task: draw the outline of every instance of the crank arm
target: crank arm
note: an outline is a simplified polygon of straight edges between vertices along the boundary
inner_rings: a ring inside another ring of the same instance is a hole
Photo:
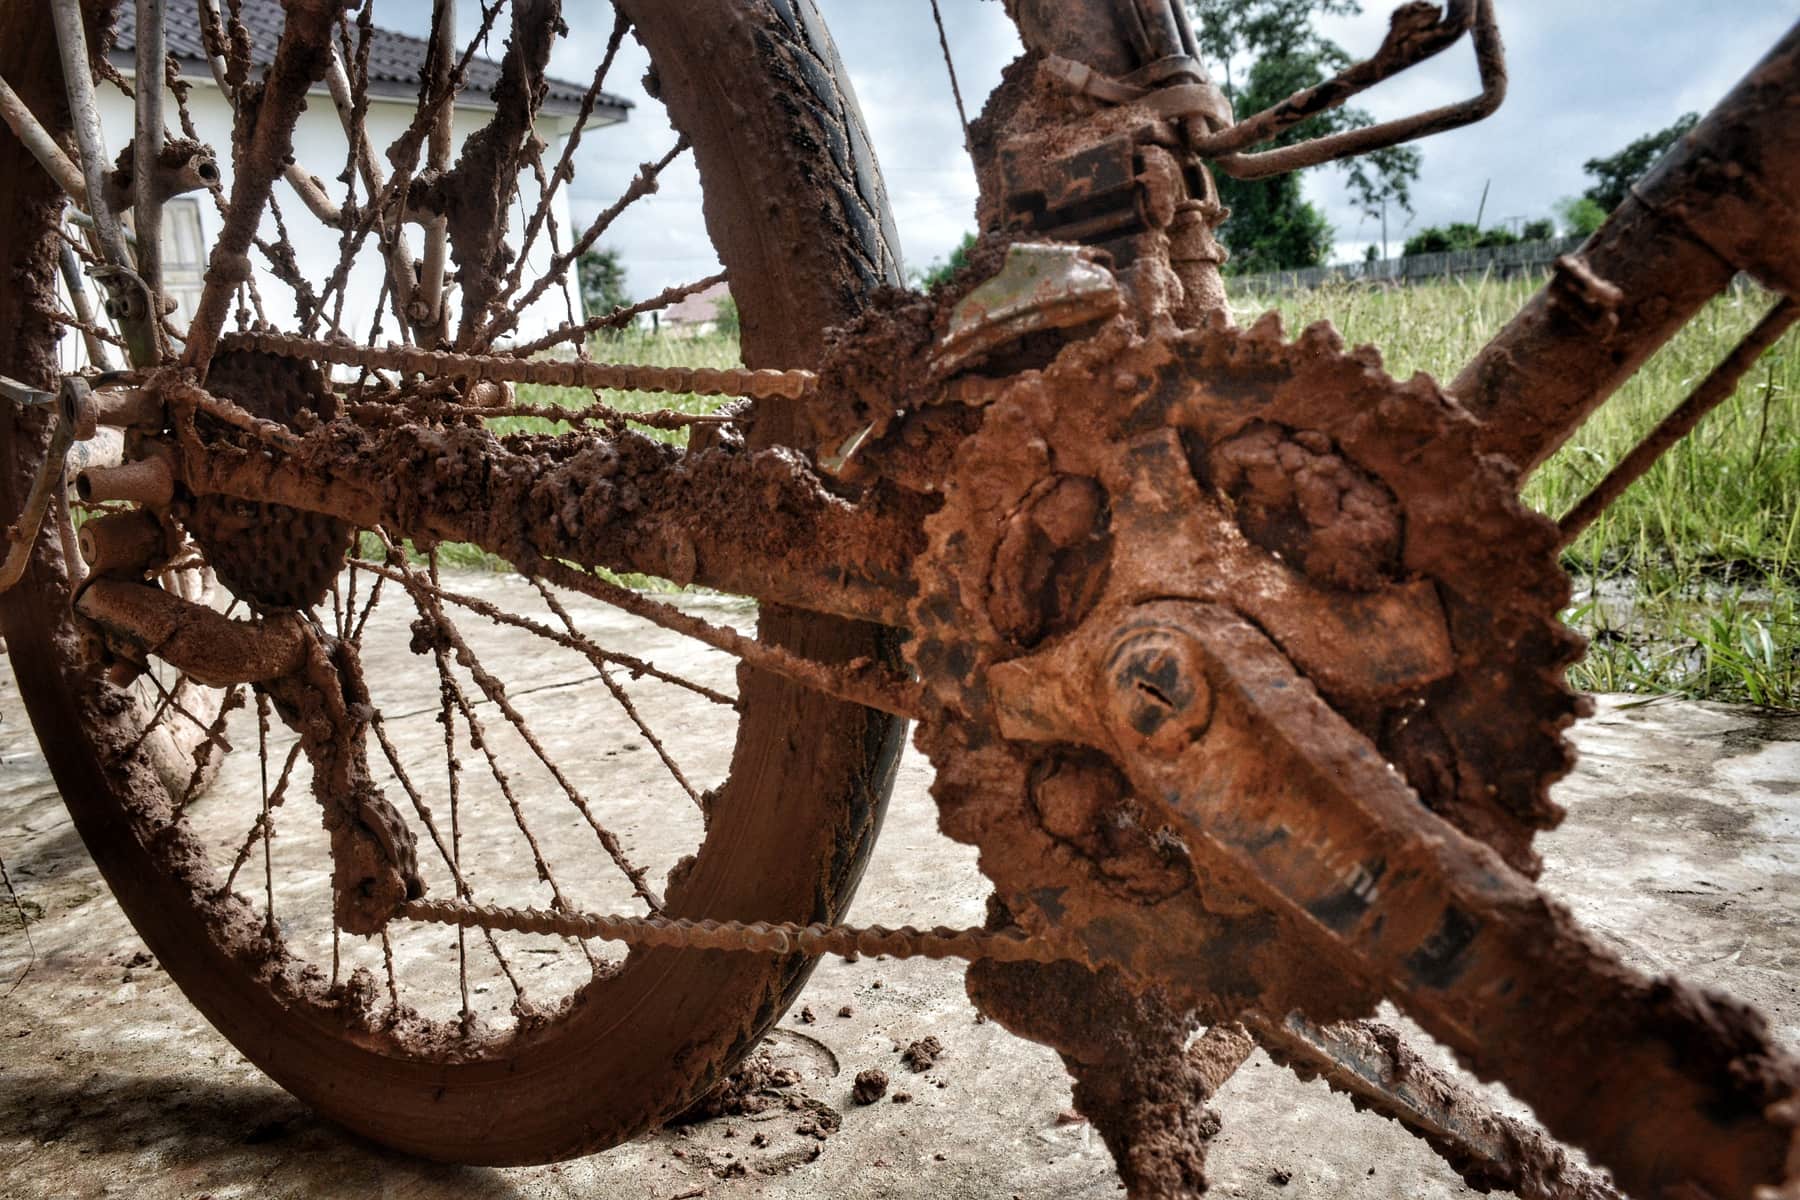
[[[1071,710],[1064,738],[1093,744],[1095,728],[1142,798],[1157,805],[1197,860],[1268,910],[1285,918],[1325,962],[1388,995],[1482,1079],[1501,1081],[1533,1108],[1551,1134],[1589,1151],[1633,1195],[1747,1200],[1782,1181],[1794,1125],[1778,1106],[1794,1097],[1800,1074],[1753,1011],[1674,980],[1644,978],[1587,936],[1568,913],[1489,849],[1428,811],[1373,746],[1343,720],[1255,627],[1226,609],[1200,603],[1167,601],[1117,609],[1101,635],[1071,638],[1026,667],[994,672],[995,700],[1002,711],[1023,707],[1034,677],[1039,688],[1086,678],[1095,699]]]

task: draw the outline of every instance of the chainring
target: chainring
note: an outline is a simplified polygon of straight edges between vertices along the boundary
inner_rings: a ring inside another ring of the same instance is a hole
[[[310,608],[321,602],[344,565],[354,530],[342,519],[273,502],[243,500],[214,494],[194,497],[183,521],[222,585],[259,612]],[[295,429],[336,416],[337,403],[318,368],[309,361],[244,349],[225,349],[211,359],[206,386],[210,393],[231,401],[253,415]]]
[[[1148,826],[1122,777],[1100,754],[1001,737],[986,679],[995,665],[1051,646],[1078,626],[1101,591],[1129,603],[1185,597],[1228,606],[1258,625],[1409,783],[1421,802],[1534,876],[1533,835],[1561,819],[1547,789],[1573,762],[1561,732],[1584,708],[1564,678],[1583,643],[1557,619],[1569,596],[1553,525],[1520,504],[1513,468],[1478,452],[1475,422],[1423,375],[1395,382],[1369,347],[1348,351],[1329,324],[1314,325],[1290,343],[1273,313],[1245,332],[1221,322],[1188,333],[1144,337],[1127,317],[1066,348],[1043,370],[1020,372],[982,409],[980,428],[961,445],[918,564],[909,658],[947,713],[920,726],[916,739],[934,763],[944,831],[981,847],[983,866],[1023,925],[1073,935],[1092,957],[1160,981],[1185,980],[1196,997],[1264,993],[1279,976],[1315,1015],[1358,1008],[1306,964],[1276,963],[1280,939],[1272,920],[1210,882],[1168,831]]]

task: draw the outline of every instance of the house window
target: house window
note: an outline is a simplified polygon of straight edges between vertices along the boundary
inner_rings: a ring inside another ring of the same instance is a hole
[[[178,305],[170,320],[178,330],[185,330],[196,311],[201,293],[206,262],[206,246],[203,234],[199,201],[191,196],[167,200],[163,211],[162,258],[163,287],[166,295]]]

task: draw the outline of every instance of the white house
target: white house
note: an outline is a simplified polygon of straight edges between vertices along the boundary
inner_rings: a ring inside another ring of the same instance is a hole
[[[386,147],[412,123],[427,46],[424,40],[377,28],[370,37],[367,135],[384,170]],[[231,182],[231,109],[214,81],[203,48],[196,3],[166,6],[167,48],[192,86],[187,105],[199,137],[214,149],[228,196]],[[164,285],[180,306],[176,322],[183,325],[199,296],[205,259],[221,222],[218,211],[205,191],[169,200],[164,216]],[[316,87],[295,129],[294,162],[319,180],[335,204],[344,200],[348,141],[326,88]],[[277,182],[275,195],[302,272],[317,289],[323,285],[339,259],[339,231],[318,221],[285,180]],[[343,329],[359,339],[367,338],[381,291],[383,267],[372,236],[360,251],[345,293]],[[499,63],[477,56],[470,61],[452,118],[455,144],[486,123],[494,109],[490,94],[500,75]],[[586,86],[551,79],[536,127],[546,143],[546,170],[552,169],[573,126]],[[252,41],[252,77],[271,63],[283,20],[280,0],[242,0],[240,14]],[[571,272],[564,289],[552,287],[527,311],[513,338],[527,339],[582,314],[579,292]],[[109,163],[129,141],[134,125],[133,102],[117,88],[101,80],[98,92]],[[268,318],[282,328],[293,328],[292,291],[270,274],[265,259],[253,251],[258,286]],[[108,59],[126,77],[134,76],[135,20],[132,4],[120,5],[117,39]],[[587,122],[587,132],[626,120],[632,102],[603,92]],[[515,249],[522,242],[524,215],[535,209],[539,196],[531,171],[525,171],[508,241]],[[556,193],[552,208],[563,249],[578,232],[571,227],[567,184]],[[552,256],[548,230],[542,231],[530,251],[525,277],[528,282],[544,272]],[[67,367],[81,356],[80,338],[64,338],[62,345]],[[166,124],[174,136],[180,135],[173,96],[165,96]],[[399,338],[391,310],[383,322],[383,340]],[[408,226],[412,254],[422,253],[421,228]],[[276,233],[273,218],[266,213],[260,234],[271,241]],[[368,195],[359,179],[357,199]]]

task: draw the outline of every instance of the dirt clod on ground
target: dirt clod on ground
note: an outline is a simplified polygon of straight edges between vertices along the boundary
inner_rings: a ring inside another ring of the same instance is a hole
[[[886,1094],[889,1083],[889,1077],[886,1072],[879,1069],[871,1068],[858,1073],[855,1079],[852,1095],[854,1102],[860,1105],[870,1105],[882,1098]]]
[[[714,1089],[669,1123],[675,1126],[688,1125],[720,1117],[753,1115],[787,1099],[779,1092],[800,1083],[799,1073],[791,1069],[775,1067],[767,1053],[758,1053],[747,1059]]]
[[[902,1060],[909,1069],[916,1073],[928,1072],[944,1052],[944,1048],[939,1040],[934,1036],[929,1036],[909,1044],[902,1054]]]

